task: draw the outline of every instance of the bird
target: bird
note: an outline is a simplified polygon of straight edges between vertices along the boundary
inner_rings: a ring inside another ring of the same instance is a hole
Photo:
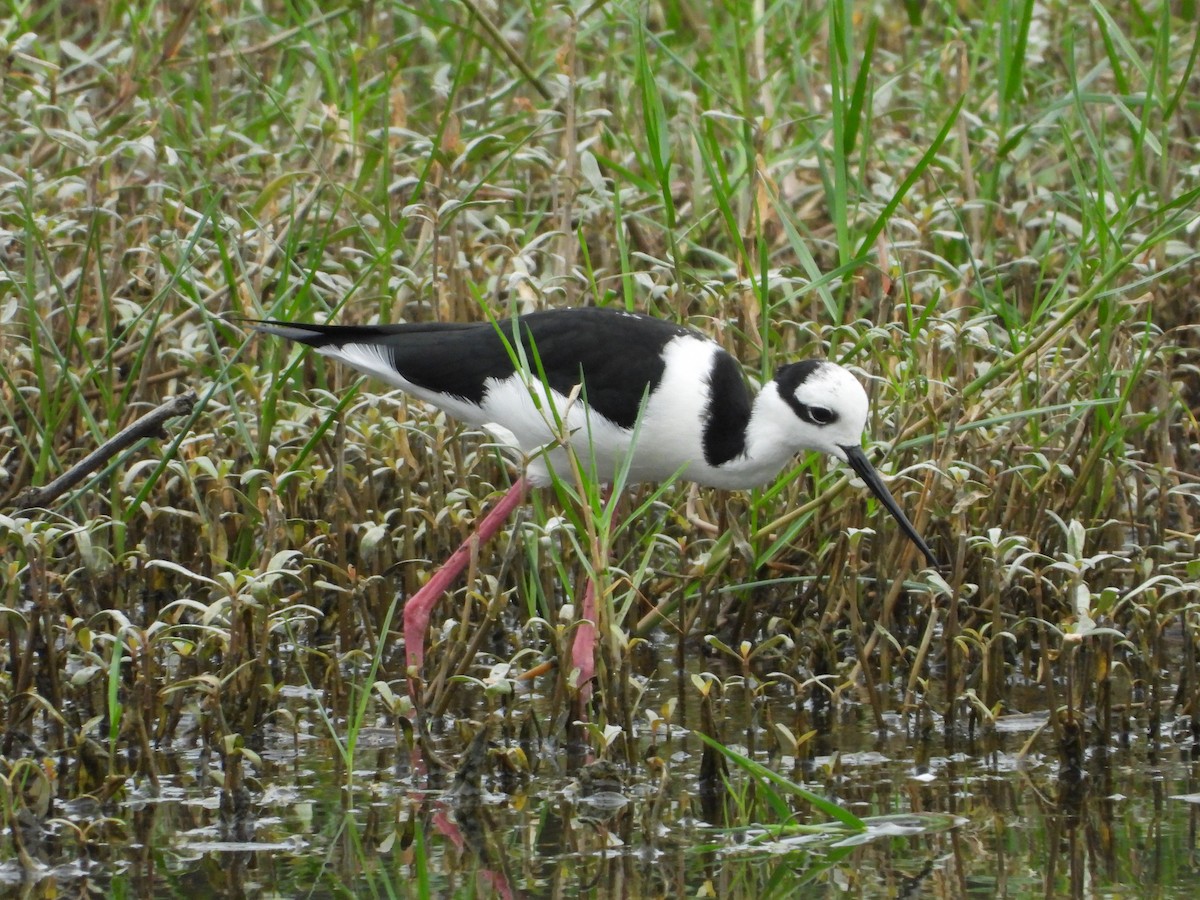
[[[810,359],[781,365],[756,394],[751,392],[739,362],[713,339],[694,328],[612,306],[544,310],[473,322],[434,322],[368,325],[306,324],[273,320],[251,321],[259,332],[297,342],[394,386],[469,425],[484,428],[525,454],[525,471],[467,539],[420,590],[406,601],[403,614],[406,658],[410,675],[420,671],[432,608],[469,561],[476,543],[490,539],[523,501],[529,488],[551,484],[551,471],[567,473],[572,450],[599,483],[610,483],[622,473],[626,485],[675,479],[727,490],[749,489],[769,483],[800,451],[821,451],[850,466],[935,570],[939,560],[896,502],[861,448],[870,405],[864,387],[849,370],[828,360]],[[595,587],[589,582],[571,653],[582,686],[594,675]]]

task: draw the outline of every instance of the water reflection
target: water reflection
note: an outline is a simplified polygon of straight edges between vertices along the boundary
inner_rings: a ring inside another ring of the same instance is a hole
[[[1045,714],[1001,717],[966,737],[948,738],[934,713],[888,714],[882,737],[867,705],[846,703],[803,713],[810,731],[784,738],[778,724],[798,721],[794,701],[783,693],[743,703],[732,686],[723,701],[707,700],[665,670],[645,708],[657,709],[674,695],[678,722],[635,723],[634,760],[579,757],[553,737],[566,731],[533,725],[539,700],[530,694],[500,718],[441,723],[427,742],[454,769],[440,769],[404,731],[387,722],[361,732],[352,789],[317,721],[267,730],[262,754],[180,752],[159,775],[158,789],[132,781],[103,804],[83,800],[28,817],[21,841],[31,860],[0,863],[0,884],[22,896],[84,895],[178,896],[181,892],[238,897],[354,895],[521,897],[699,896],[1092,897],[1116,894],[1133,885],[1155,897],[1192,897],[1200,888],[1197,846],[1198,785],[1188,722],[1178,722],[1184,743],[1153,748],[1136,737],[1091,746],[1074,734],[1051,734]],[[825,821],[800,799],[771,793],[702,745],[692,727],[752,753],[760,762],[864,818],[877,817],[865,834],[849,839],[812,826]]]

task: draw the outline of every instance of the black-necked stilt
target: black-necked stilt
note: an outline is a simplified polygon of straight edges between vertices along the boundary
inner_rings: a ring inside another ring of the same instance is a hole
[[[628,484],[679,478],[725,489],[753,488],[769,481],[801,450],[821,450],[849,464],[934,567],[937,559],[887,490],[861,448],[869,401],[861,383],[843,367],[822,360],[785,364],[755,396],[749,392],[738,362],[714,341],[694,330],[645,315],[596,307],[536,312],[494,323],[434,323],[363,326],[313,325],[267,321],[256,323],[258,330],[302,343],[398,387],[469,424],[487,428],[528,455],[553,447],[530,458],[525,473],[432,579],[404,605],[404,626],[408,664],[419,668],[432,607],[469,560],[473,540],[488,540],[522,501],[528,486],[549,483],[548,465],[563,473],[566,450],[554,442],[566,434],[600,481],[608,481],[626,464]],[[573,648],[573,663],[581,669],[580,685],[591,679],[593,630],[580,627]],[[582,615],[593,624],[595,599],[590,586]]]

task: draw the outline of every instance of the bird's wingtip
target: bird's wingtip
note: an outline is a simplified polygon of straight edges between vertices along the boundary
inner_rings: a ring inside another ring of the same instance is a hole
[[[293,323],[283,322],[272,320],[246,319],[242,323],[257,332],[300,342],[311,342],[316,338],[320,337],[320,333],[315,329]]]

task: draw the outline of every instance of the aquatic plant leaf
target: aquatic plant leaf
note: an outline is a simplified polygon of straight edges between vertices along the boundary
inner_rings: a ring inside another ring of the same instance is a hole
[[[769,782],[805,800],[824,814],[836,820],[849,829],[860,831],[866,828],[865,823],[851,812],[833,802],[821,797],[741,754],[719,743],[701,732],[692,732],[709,746],[721,753],[749,774],[759,780]]]

